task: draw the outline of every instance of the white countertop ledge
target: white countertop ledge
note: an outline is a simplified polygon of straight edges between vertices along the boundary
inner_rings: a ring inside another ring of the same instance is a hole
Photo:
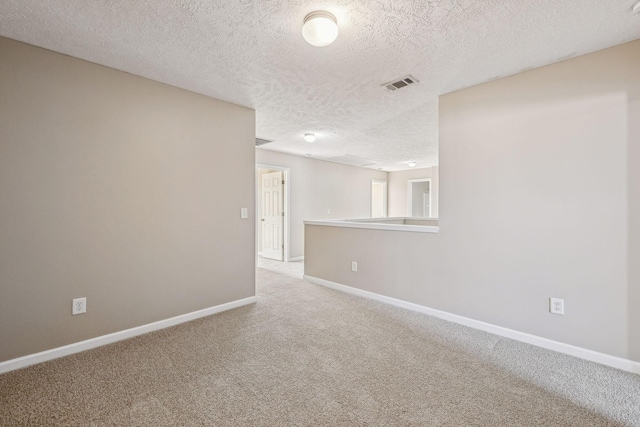
[[[368,222],[372,219],[367,219],[366,222],[359,222],[356,220],[307,220],[303,222],[306,225],[325,226],[351,228],[371,229],[380,230],[426,233],[439,233],[439,226],[433,226],[408,225],[400,224],[385,224]]]

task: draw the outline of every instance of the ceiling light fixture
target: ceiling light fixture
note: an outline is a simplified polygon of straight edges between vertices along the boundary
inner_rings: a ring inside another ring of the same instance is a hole
[[[634,4],[632,8],[632,12],[633,14],[637,14],[640,13],[640,0]]]
[[[325,11],[315,11],[308,14],[304,19],[302,30],[302,34],[305,40],[310,44],[317,47],[322,47],[327,46],[334,42],[338,34],[338,30],[337,21],[334,15]]]
[[[305,141],[310,143],[314,142],[316,138],[315,134],[311,133],[305,133],[304,138]]]
[[[417,164],[416,162],[412,161],[413,162],[408,162],[408,166],[412,168],[416,166]]]

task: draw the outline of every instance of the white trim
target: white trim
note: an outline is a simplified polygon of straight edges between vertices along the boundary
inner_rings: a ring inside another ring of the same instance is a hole
[[[432,178],[421,178],[419,179],[409,179],[408,182],[407,208],[407,216],[413,217],[413,191],[412,184],[416,182],[429,182],[429,214],[427,218],[431,218],[432,206]]]
[[[289,262],[290,234],[290,178],[291,180],[290,168],[263,164],[256,164],[256,185],[257,187],[257,179],[258,169],[278,170],[283,171],[283,178],[285,182],[284,187],[284,236],[283,234],[284,247],[283,262]],[[256,217],[256,233],[260,230],[259,217],[257,210],[259,207],[257,202],[258,200],[258,189],[256,188],[255,193]],[[255,239],[256,243],[256,250],[258,250],[257,245],[257,239]]]
[[[511,339],[598,363],[640,375],[640,362],[633,361],[560,342],[476,320],[439,310],[378,294],[307,275],[303,275],[303,279],[309,282],[346,293],[374,300],[435,317]]]
[[[0,362],[0,374],[32,365],[91,349],[140,335],[177,325],[186,322],[243,306],[257,302],[257,297],[254,296],[200,310],[132,328],[78,342],[37,353],[24,356],[2,362]]]
[[[297,257],[291,258],[287,261],[290,262],[298,261],[302,261],[304,260],[304,256],[301,256]]]
[[[431,233],[438,233],[440,227],[434,226],[408,225],[400,224],[390,224],[366,222],[354,222],[354,220],[308,220],[303,222],[306,225],[329,226],[337,227],[370,229],[387,230],[408,232]],[[413,220],[417,218],[409,218]]]

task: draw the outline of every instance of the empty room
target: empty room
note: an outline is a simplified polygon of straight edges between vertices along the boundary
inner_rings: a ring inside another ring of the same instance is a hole
[[[142,2],[6,0],[0,3],[0,426],[640,426],[640,0],[373,1],[151,0]]]

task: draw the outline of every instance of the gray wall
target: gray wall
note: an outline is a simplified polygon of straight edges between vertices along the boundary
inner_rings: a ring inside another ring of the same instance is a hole
[[[389,172],[389,181],[388,186],[389,192],[388,205],[389,217],[403,217],[407,216],[407,207],[408,181],[411,179],[431,178],[432,205],[431,210],[432,217],[438,218],[439,212],[439,167],[435,166],[430,168],[411,169],[403,171]]]
[[[258,148],[256,152],[256,163],[266,165],[290,168],[291,225],[290,246],[290,258],[304,256],[304,220],[347,218],[367,218],[371,216],[371,179],[387,180],[387,172],[345,165],[281,153]],[[332,213],[326,214],[328,208]]]
[[[387,295],[478,320],[640,362],[638,258],[640,222],[639,192],[640,144],[640,40],[440,97],[440,234],[434,235],[307,226],[306,274]],[[565,317],[548,314],[548,297],[565,298]],[[358,273],[350,272],[350,261],[359,261]]]
[[[254,111],[0,37],[0,261],[0,361],[122,330],[254,295]],[[88,314],[71,316],[71,299],[77,297],[88,297]],[[240,220],[239,209],[247,206],[251,214],[248,220]]]

